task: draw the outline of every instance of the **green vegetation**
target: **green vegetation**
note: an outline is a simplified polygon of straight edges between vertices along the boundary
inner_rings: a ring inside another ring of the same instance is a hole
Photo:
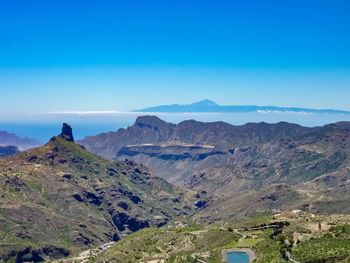
[[[242,241],[237,243],[235,247],[240,248],[252,248],[256,246],[260,241],[265,240],[263,239],[253,239],[247,238],[249,239],[242,240]]]
[[[208,263],[222,263],[222,250],[238,248],[248,248],[254,250],[256,257],[256,263],[287,263],[286,252],[290,251],[292,257],[302,263],[335,262],[348,262],[350,258],[350,226],[343,222],[350,222],[350,216],[320,216],[316,217],[307,213],[303,213],[290,219],[283,218],[286,222],[266,215],[243,218],[240,222],[236,221],[230,223],[228,228],[222,227],[216,224],[205,227],[196,226],[176,228],[170,227],[159,229],[146,229],[125,238],[107,251],[94,257],[90,262],[147,262],[162,259],[167,263],[195,262],[196,257]],[[232,231],[239,228],[240,233],[247,235],[247,239],[239,240],[243,237]],[[262,226],[271,228],[258,230],[250,229]]]
[[[266,239],[263,241],[259,242],[255,248],[255,252],[256,251],[258,256],[257,263],[282,263],[287,262],[282,256],[282,246],[279,241],[278,243],[276,240]]]
[[[321,262],[342,262],[340,261],[349,262],[350,260],[350,225],[343,225],[339,226],[333,227],[322,236],[321,237],[313,238],[300,244],[294,249],[292,250],[292,254],[294,258],[302,262],[312,263]]]
[[[208,228],[193,231],[193,229],[183,228],[181,229],[165,228],[163,229],[145,229],[126,238],[119,242],[112,248],[105,253],[92,260],[92,262],[137,262],[142,259],[144,261],[161,258],[167,258],[167,263],[188,262],[194,262],[195,256],[208,255],[210,262],[221,262],[221,251],[229,243],[233,244],[237,242],[239,238],[235,233],[223,230]]]

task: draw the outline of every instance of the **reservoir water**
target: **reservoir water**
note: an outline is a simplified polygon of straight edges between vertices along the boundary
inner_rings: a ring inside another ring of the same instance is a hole
[[[229,252],[225,255],[227,255],[227,262],[230,263],[248,263],[250,262],[249,255],[245,252]]]

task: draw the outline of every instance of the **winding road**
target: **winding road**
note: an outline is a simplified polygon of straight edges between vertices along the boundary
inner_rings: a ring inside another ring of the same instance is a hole
[[[82,252],[76,257],[61,259],[51,262],[53,263],[85,263],[89,262],[91,257],[96,256],[112,247],[116,242],[110,242],[98,246],[97,248],[87,250]]]
[[[240,240],[239,238],[239,242],[240,242],[246,239],[247,237],[248,236],[244,234],[239,232],[239,231],[243,231],[242,230],[236,229],[232,230],[235,231],[233,232],[241,236]]]
[[[300,262],[295,260],[291,257],[290,252],[286,251],[286,255],[288,259],[288,261],[289,261],[293,263],[300,263]]]

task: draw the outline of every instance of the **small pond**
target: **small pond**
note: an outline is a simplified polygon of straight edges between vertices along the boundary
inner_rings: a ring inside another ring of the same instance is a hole
[[[249,263],[250,261],[249,255],[245,252],[241,251],[236,251],[232,252],[228,252],[226,255],[226,258],[228,263]]]

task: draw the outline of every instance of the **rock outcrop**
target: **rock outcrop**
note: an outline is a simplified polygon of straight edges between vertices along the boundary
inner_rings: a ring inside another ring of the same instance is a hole
[[[60,135],[58,135],[62,138],[63,138],[68,141],[73,142],[74,142],[73,132],[71,126],[65,123],[63,123],[62,131]]]

